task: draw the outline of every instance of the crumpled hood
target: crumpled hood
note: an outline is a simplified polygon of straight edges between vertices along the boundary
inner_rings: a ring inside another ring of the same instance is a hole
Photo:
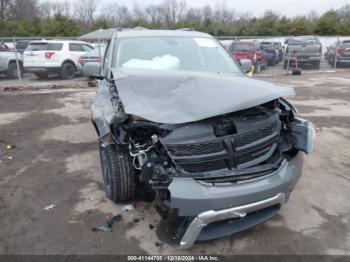
[[[115,83],[126,113],[138,116],[153,122],[161,123],[176,124],[198,121],[204,119],[253,107],[281,97],[290,96],[295,95],[294,89],[289,87],[276,85],[268,82],[257,80],[243,76],[227,74],[187,72],[181,71],[170,71],[130,69],[116,69],[112,71],[115,78]]]

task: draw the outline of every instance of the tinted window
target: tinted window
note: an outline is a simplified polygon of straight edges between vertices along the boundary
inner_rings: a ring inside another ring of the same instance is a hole
[[[82,47],[85,53],[86,52],[89,52],[94,49],[90,46],[88,45],[82,45]]]
[[[342,42],[341,47],[345,48],[349,48],[350,46],[350,41],[343,41],[343,44]]]
[[[262,46],[266,48],[274,48],[274,46],[272,42],[262,42]]]
[[[238,42],[233,44],[233,51],[242,52],[250,52],[254,51],[254,46],[252,44],[246,43],[240,43]]]
[[[88,56],[100,56],[101,53],[101,57],[103,57],[106,49],[106,46],[102,46],[99,48],[100,47],[96,47],[88,53]]]
[[[75,52],[84,52],[83,46],[81,44],[77,44],[71,43],[69,45],[69,50]]]
[[[27,42],[19,42],[16,44],[16,48],[18,49],[22,49],[23,50],[27,48],[29,43]]]
[[[61,43],[52,43],[38,42],[36,43],[30,43],[26,50],[27,51],[58,51],[62,50],[63,44]]]
[[[8,50],[8,48],[4,43],[0,43],[0,50]]]

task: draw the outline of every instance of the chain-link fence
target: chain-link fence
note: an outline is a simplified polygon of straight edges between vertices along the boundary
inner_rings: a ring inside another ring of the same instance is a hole
[[[102,58],[105,50],[106,40],[98,34],[94,39],[82,40],[78,38],[38,38],[32,37],[22,38],[18,37],[4,38],[0,38],[0,86],[5,84],[8,81],[20,81],[20,83],[31,81],[42,81],[46,80],[51,81],[75,79],[80,79],[85,63],[94,62],[102,63]],[[307,46],[301,46],[299,52],[292,48],[287,47],[286,40],[289,38],[285,36],[275,37],[238,37],[226,36],[217,38],[231,53],[238,60],[246,58],[252,60],[255,67],[255,73],[268,72],[275,74],[289,72],[294,69],[302,68],[308,70],[328,70],[334,68],[343,67],[339,60],[340,55],[339,51],[343,51],[346,57],[347,53],[350,61],[350,49],[339,49],[339,45],[343,40],[350,39],[350,37],[319,37],[322,47],[312,55],[305,51],[303,55],[303,50],[310,48]],[[246,50],[240,50],[235,47],[233,43],[238,43],[255,42],[257,43],[258,52],[252,53],[252,57],[247,54]],[[259,56],[266,56],[264,59]],[[346,69],[346,62],[344,66]]]
[[[23,82],[27,81],[58,80],[65,80],[74,79],[82,75],[82,70],[85,64],[89,62],[97,62],[101,63],[105,48],[105,42],[98,39],[95,41],[84,41],[74,38],[0,38],[0,85],[6,81],[19,81]]]

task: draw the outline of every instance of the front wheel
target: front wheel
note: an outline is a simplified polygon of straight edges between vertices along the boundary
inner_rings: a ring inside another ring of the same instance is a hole
[[[320,69],[320,61],[318,61],[314,63],[314,68],[316,69]]]
[[[23,70],[20,64],[19,68],[17,68],[17,63],[15,62],[11,62],[8,67],[8,71],[7,73],[10,78],[18,78],[18,77],[23,75]]]
[[[134,195],[135,189],[135,170],[133,166],[131,157],[127,148],[124,148],[117,145],[109,145],[104,147],[100,144],[99,148],[100,152],[100,156],[102,172],[104,183],[106,195],[110,199],[114,202],[118,202],[127,200],[131,199]]]
[[[75,65],[73,63],[69,62],[65,62],[61,67],[61,70],[60,75],[62,79],[70,79],[74,78],[75,75],[77,70]]]

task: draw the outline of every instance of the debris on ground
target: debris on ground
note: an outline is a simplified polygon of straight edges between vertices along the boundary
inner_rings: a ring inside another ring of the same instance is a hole
[[[113,232],[112,227],[115,221],[116,222],[121,221],[122,217],[119,213],[118,215],[113,216],[111,219],[107,220],[105,224],[104,225],[92,228],[92,231],[96,232],[100,231],[101,232]]]
[[[167,211],[163,209],[159,206],[156,206],[156,210],[162,219],[167,219],[168,215]]]
[[[155,241],[155,245],[156,247],[160,247],[164,245],[164,243],[162,242]]]
[[[8,144],[7,146],[6,144],[6,149],[9,150],[16,148],[16,145],[12,144]]]
[[[133,204],[127,204],[129,205],[124,205],[122,208],[122,210],[126,212],[130,210],[133,210],[134,208]]]
[[[135,218],[133,221],[135,223],[137,223],[141,220],[139,218]]]
[[[57,206],[53,204],[51,205],[50,205],[44,208],[44,210],[47,210],[48,211],[56,207]]]
[[[153,228],[155,227],[151,224],[149,224],[150,231],[151,230],[155,229]]]

